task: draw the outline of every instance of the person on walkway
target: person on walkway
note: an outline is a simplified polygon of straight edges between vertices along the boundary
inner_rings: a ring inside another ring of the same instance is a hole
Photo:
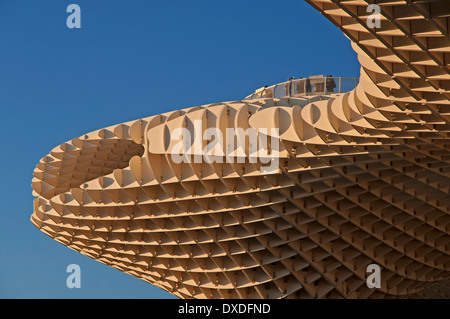
[[[310,93],[312,88],[311,85],[310,80],[308,77],[305,81],[305,87],[306,93]]]
[[[301,78],[297,81],[296,88],[297,90],[297,94],[304,94],[305,92],[305,79]]]
[[[266,85],[263,91],[263,97],[268,98],[273,98],[273,92],[271,88],[267,88],[269,87]]]
[[[334,79],[333,79],[332,75],[327,75],[326,84],[326,88],[327,92],[334,92],[335,87],[336,89],[336,84]]]

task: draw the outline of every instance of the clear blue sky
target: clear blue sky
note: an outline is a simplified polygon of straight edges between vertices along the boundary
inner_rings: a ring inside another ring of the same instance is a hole
[[[171,295],[142,281],[83,256],[54,241],[36,229],[29,220],[32,210],[31,178],[36,164],[57,145],[88,132],[108,126],[181,108],[223,101],[239,100],[262,86],[284,81],[291,76],[299,77],[320,74],[359,77],[359,65],[349,42],[336,27],[302,0],[230,0],[226,1],[196,0],[70,0],[0,0],[0,62],[1,152],[0,215],[0,298],[173,298]],[[81,289],[67,289],[66,284],[66,266],[77,263],[81,268]],[[69,29],[66,25],[66,8],[73,2],[81,7],[81,29]]]

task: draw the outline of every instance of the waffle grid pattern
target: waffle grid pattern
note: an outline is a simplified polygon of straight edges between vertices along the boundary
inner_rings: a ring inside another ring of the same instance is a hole
[[[43,232],[57,241],[89,257],[155,285],[181,298],[450,298],[450,150],[449,146],[450,94],[450,20],[435,7],[441,5],[440,1],[375,1],[381,8],[381,29],[370,29],[366,22],[370,14],[365,10],[373,1],[308,0],[310,4],[341,29],[351,40],[362,67],[359,85],[351,92],[310,97],[267,98],[205,105],[166,113],[102,129],[59,145],[37,164],[32,185],[35,199],[31,222]],[[275,174],[261,174],[261,163],[249,163],[250,141],[245,141],[246,160],[242,163],[175,163],[170,156],[171,132],[180,126],[194,132],[193,122],[202,120],[202,132],[209,128],[279,128],[279,171]],[[368,289],[366,267],[377,263],[382,269],[382,286],[378,289]]]

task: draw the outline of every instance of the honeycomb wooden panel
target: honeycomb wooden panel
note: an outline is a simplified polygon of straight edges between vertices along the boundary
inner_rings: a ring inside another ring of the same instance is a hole
[[[40,230],[57,241],[91,258],[155,285],[181,298],[450,298],[450,177],[450,99],[450,20],[443,1],[376,1],[380,7],[381,28],[369,28],[367,6],[374,1],[307,0],[310,4],[343,31],[351,40],[362,67],[359,85],[351,92],[321,96],[291,96],[283,98],[264,98],[206,105],[166,113],[102,129],[64,143],[51,151],[36,167],[32,185],[36,197],[31,221]],[[261,174],[262,163],[250,161],[251,143],[246,142],[244,162],[176,163],[167,150],[174,145],[169,137],[178,127],[194,131],[193,122],[202,120],[201,133],[210,128],[279,129],[279,166],[274,174]],[[374,263],[381,267],[381,288],[368,288],[366,267]]]

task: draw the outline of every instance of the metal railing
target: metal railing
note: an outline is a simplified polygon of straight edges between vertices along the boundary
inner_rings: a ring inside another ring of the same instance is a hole
[[[252,94],[246,97],[245,100],[263,98],[278,98],[290,96],[309,96],[348,92],[352,90],[357,86],[359,79],[357,78],[339,77],[317,76],[312,76],[307,78],[294,79],[266,87],[261,88],[257,90]]]

